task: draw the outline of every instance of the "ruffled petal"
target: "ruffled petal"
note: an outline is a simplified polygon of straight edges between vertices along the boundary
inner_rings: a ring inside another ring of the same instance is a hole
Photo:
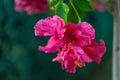
[[[92,60],[85,52],[81,47],[74,47],[74,51],[77,58],[77,61],[80,61],[82,63],[88,62],[88,63],[92,62]]]
[[[69,49],[67,49],[67,51],[65,55],[64,56],[63,63],[62,63],[64,68],[66,69],[66,72],[75,73],[76,71],[77,64],[76,66],[75,62],[76,58],[73,50]]]
[[[43,20],[43,19],[38,21],[34,27],[36,37],[37,36],[52,36],[53,34],[53,30],[52,30],[54,26],[53,27],[54,23],[53,25],[50,17],[46,18],[48,19]]]
[[[64,36],[64,33],[65,31],[63,19],[61,19],[61,18],[57,16],[53,16],[53,18],[49,17],[43,20],[43,19],[38,21],[34,27],[36,37],[37,36],[54,36],[60,39]]]
[[[48,42],[46,46],[42,47],[44,46],[40,46],[37,48],[41,51],[44,51],[46,53],[53,52],[57,51],[60,45],[60,41],[55,38],[56,37],[51,37]]]
[[[105,44],[103,40],[100,40],[100,44],[99,44],[94,41],[92,41],[92,44],[88,46],[85,46],[84,49],[88,56],[94,60],[99,64],[101,61],[101,59],[104,54],[106,50]]]
[[[82,22],[77,25],[78,29],[80,29],[82,33],[82,35],[89,37],[92,39],[96,38],[95,37],[95,30],[94,29],[89,23],[85,22]]]

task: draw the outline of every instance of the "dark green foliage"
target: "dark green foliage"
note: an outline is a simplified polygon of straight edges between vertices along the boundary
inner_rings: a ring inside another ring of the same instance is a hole
[[[65,23],[69,22],[73,22],[76,23],[81,22],[81,18],[82,20],[85,16],[85,12],[88,11],[86,12],[91,11],[93,11],[93,9],[90,4],[91,3],[86,0],[66,0],[68,1],[64,0],[57,0],[59,1],[55,4],[53,4],[57,1],[51,0],[49,1],[51,6],[50,9],[54,11],[55,9],[55,14],[59,16],[64,19]]]
[[[29,16],[24,12],[15,12],[14,9],[14,5],[13,0],[0,0],[0,80],[111,80],[112,53],[112,28],[113,24],[112,23],[112,19],[111,15],[107,12],[100,13],[97,11],[92,12],[87,14],[86,20],[92,24],[96,30],[96,38],[97,40],[102,39],[100,38],[105,39],[105,40],[107,47],[107,51],[103,58],[103,59],[100,65],[93,63],[87,64],[86,67],[82,68],[78,68],[76,73],[72,74],[68,73],[61,69],[61,67],[59,63],[55,63],[51,62],[52,58],[56,56],[56,53],[52,54],[45,54],[42,52],[38,51],[38,45],[46,45],[48,38],[49,37],[35,37],[34,35],[34,31],[33,27],[35,24],[39,19],[47,17],[48,15],[47,13],[36,15]],[[74,17],[72,17],[73,19],[74,21]]]
[[[67,19],[68,17],[67,21],[68,19],[68,22],[72,22],[77,24],[78,22],[79,21],[74,9],[73,8],[69,2],[68,6],[69,4],[69,10],[70,8],[68,15]],[[73,3],[77,11],[79,16],[80,16],[81,19],[85,18],[85,14],[86,16],[85,12],[82,11]]]
[[[92,11],[93,9],[88,1],[89,0],[75,0],[73,1],[81,10],[86,11]]]

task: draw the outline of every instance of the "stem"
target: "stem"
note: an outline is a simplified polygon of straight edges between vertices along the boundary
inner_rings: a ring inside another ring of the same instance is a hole
[[[114,5],[113,3],[114,7],[113,5],[114,9],[114,32],[113,45],[113,71],[111,72],[113,72],[112,76],[113,74],[112,79],[113,80],[120,80],[120,0],[113,0]]]
[[[71,0],[69,0],[71,5],[73,8],[78,18],[78,23],[81,22],[81,19],[74,5]]]
[[[63,2],[63,0],[59,0],[55,6],[56,6]]]

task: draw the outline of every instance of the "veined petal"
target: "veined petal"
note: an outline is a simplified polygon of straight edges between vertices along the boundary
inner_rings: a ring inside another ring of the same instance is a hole
[[[74,51],[77,58],[77,61],[80,61],[82,63],[88,62],[88,63],[92,62],[92,60],[85,52],[81,47],[74,47]]]
[[[64,59],[62,65],[63,63],[63,66],[66,70],[66,72],[75,73],[76,71],[76,67],[78,66],[74,63],[76,59],[75,55],[73,50],[69,49],[71,50],[68,50],[64,56]]]
[[[60,39],[64,36],[64,33],[65,31],[63,19],[61,19],[61,18],[57,16],[53,16],[52,18],[50,17],[47,18],[43,20],[43,19],[38,21],[34,27],[36,37],[37,36],[54,36]]]
[[[46,53],[50,52],[54,52],[57,51],[60,45],[60,41],[55,38],[56,37],[51,37],[48,42],[46,46],[42,47],[44,46],[40,46],[37,48],[41,51],[44,51]]]
[[[92,44],[88,46],[84,47],[84,49],[89,57],[96,61],[98,64],[101,62],[101,59],[104,54],[106,50],[105,44],[103,40],[100,40],[100,44],[99,44],[94,41],[92,41]]]
[[[94,29],[89,23],[85,22],[82,22],[77,25],[78,27],[78,29],[80,29],[82,33],[82,35],[89,37],[92,39],[96,38],[95,37],[95,30]]]
[[[38,21],[34,27],[36,37],[37,36],[52,36],[53,35],[53,31],[51,30],[52,26],[51,24],[50,26],[51,22],[49,19],[49,16],[47,19],[43,20],[43,19]]]

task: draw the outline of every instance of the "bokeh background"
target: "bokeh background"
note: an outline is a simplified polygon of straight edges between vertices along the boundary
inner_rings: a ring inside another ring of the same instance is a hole
[[[96,10],[92,12],[89,12],[84,20],[85,21],[89,22],[95,28],[96,32],[96,40],[99,41],[100,39],[104,39],[106,43],[107,49],[107,51],[103,57],[101,64],[98,65],[98,64],[94,62],[86,65],[86,67],[81,68],[77,68],[77,72],[74,74],[68,73],[64,70],[62,70],[60,64],[56,62],[54,63],[51,61],[54,56],[55,58],[56,54],[57,53],[44,54],[46,53],[38,51],[38,45],[46,45],[47,41],[50,38],[46,37],[35,37],[34,35],[34,31],[33,27],[38,20],[42,18],[45,18],[50,15],[47,13],[31,15],[31,16],[28,15],[24,12],[16,12],[14,9],[14,0],[0,0],[0,80],[113,80],[111,79],[112,73],[112,50],[113,22],[113,18],[112,16],[108,11],[100,12]]]

